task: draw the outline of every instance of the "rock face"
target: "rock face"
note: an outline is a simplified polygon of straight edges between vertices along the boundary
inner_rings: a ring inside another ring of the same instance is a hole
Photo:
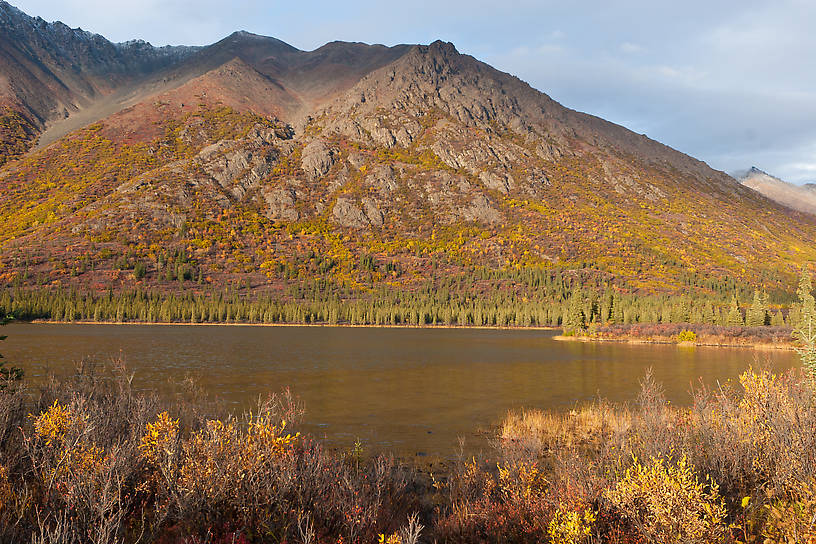
[[[344,197],[339,197],[333,208],[332,214],[336,223],[343,227],[356,228],[365,228],[369,223],[367,217],[363,212],[351,199]]]
[[[296,194],[294,190],[283,188],[276,188],[263,193],[267,207],[264,214],[271,219],[286,222],[293,222],[298,220],[300,216],[299,212],[295,209],[296,199]]]
[[[398,187],[397,173],[391,165],[379,165],[374,167],[372,173],[366,177],[366,182],[377,189],[384,197],[386,197],[396,191]]]
[[[237,145],[233,142],[219,142],[202,151],[198,158],[199,163],[205,172],[220,185],[229,191],[236,200],[242,200],[250,190],[257,188],[262,180],[270,173],[275,159],[275,154],[271,152],[255,151]]]
[[[72,29],[60,22],[51,23],[29,16],[4,1],[0,1],[0,70],[14,82],[6,87],[0,83],[0,102],[10,101],[20,107],[28,117],[42,128],[47,121],[67,116],[119,87],[129,85],[150,74],[158,72],[183,62],[198,50],[194,47],[155,47],[141,40],[119,43],[112,43],[100,35],[77,29]]]
[[[363,212],[366,218],[371,225],[377,227],[383,226],[385,218],[384,214],[377,206],[376,202],[370,198],[362,198]]]
[[[308,177],[313,180],[327,174],[334,162],[332,153],[326,145],[321,141],[317,140],[310,143],[303,149],[302,156],[301,167]]]
[[[500,212],[492,206],[487,197],[482,194],[473,198],[469,206],[462,210],[462,217],[465,221],[469,221],[487,224],[496,224],[502,221],[502,216]]]
[[[382,211],[378,208],[377,203],[371,198],[363,198],[359,206],[353,199],[346,197],[339,197],[336,202],[332,210],[332,216],[335,223],[343,227],[358,229],[372,227],[382,227],[385,220],[385,216]]]

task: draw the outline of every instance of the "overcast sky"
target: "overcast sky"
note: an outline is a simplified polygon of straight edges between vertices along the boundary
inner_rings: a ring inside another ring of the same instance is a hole
[[[816,0],[687,0],[680,2],[665,0],[502,0],[412,0],[396,2],[377,0],[315,1],[243,0],[11,0],[26,13],[96,32],[118,42],[141,37],[155,45],[176,44],[200,45],[211,43],[239,29],[281,39],[301,49],[310,50],[334,39],[372,43],[429,43],[437,38],[453,42],[458,49],[517,76],[571,108],[601,116],[706,161],[715,168],[730,172],[755,166],[795,183],[816,180]]]

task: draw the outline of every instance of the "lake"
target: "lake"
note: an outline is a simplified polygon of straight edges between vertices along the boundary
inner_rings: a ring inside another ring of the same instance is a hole
[[[324,439],[332,447],[349,448],[359,439],[368,451],[390,451],[402,456],[452,457],[462,436],[469,451],[486,445],[484,430],[491,430],[510,409],[527,408],[565,410],[600,397],[616,402],[634,401],[639,381],[650,367],[672,403],[689,404],[691,387],[733,380],[749,365],[770,367],[780,372],[798,364],[795,352],[742,349],[554,341],[555,331],[523,330],[302,327],[12,324],[1,331],[10,337],[0,345],[0,354],[24,369],[28,378],[35,383],[51,372],[62,374],[83,357],[103,361],[121,357],[135,377],[134,382],[139,388],[169,391],[169,382],[193,375],[205,390],[224,399],[236,412],[251,407],[260,395],[290,387],[307,408],[302,430]]]

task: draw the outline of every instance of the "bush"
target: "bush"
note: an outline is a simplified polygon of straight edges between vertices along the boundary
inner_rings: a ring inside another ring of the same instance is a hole
[[[663,544],[676,543],[708,543],[722,541],[727,530],[723,524],[725,509],[714,482],[701,483],[684,457],[675,463],[670,459],[652,458],[644,464],[636,460],[612,488],[604,492],[604,497],[613,510],[635,526],[638,532],[650,542]]]
[[[678,334],[677,339],[678,342],[696,342],[697,338],[697,334],[695,332],[688,330],[683,330]]]
[[[94,365],[82,365],[75,375],[47,383],[33,400],[20,388],[0,393],[0,542],[86,542],[99,544],[141,542],[292,542],[296,541],[327,542],[375,542],[379,533],[396,533],[413,538],[420,534],[418,518],[402,528],[409,515],[423,508],[416,494],[415,473],[384,456],[365,461],[324,451],[320,445],[290,430],[300,408],[287,394],[271,396],[242,417],[213,415],[211,403],[184,400],[182,405],[164,404],[152,396],[135,392],[131,379],[120,367],[102,371]]]
[[[140,280],[146,276],[147,270],[146,266],[142,261],[137,261],[134,267],[133,275],[135,280]]]

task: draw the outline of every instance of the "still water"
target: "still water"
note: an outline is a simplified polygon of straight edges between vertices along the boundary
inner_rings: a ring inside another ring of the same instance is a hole
[[[359,439],[369,451],[388,450],[405,457],[420,455],[451,457],[462,436],[468,449],[485,446],[484,431],[498,424],[509,409],[526,408],[565,410],[600,397],[616,402],[632,401],[638,392],[638,383],[649,367],[673,403],[688,404],[692,387],[735,379],[747,366],[768,366],[780,372],[796,364],[795,353],[785,351],[763,352],[739,348],[713,348],[554,341],[555,331],[532,330],[419,329],[295,327],[13,324],[1,331],[9,337],[0,347],[5,359],[22,367],[34,383],[53,371],[57,376],[85,357],[105,362],[120,357],[135,375],[134,383],[141,388],[168,391],[170,382],[192,375],[207,391],[222,398],[237,412],[250,407],[260,396],[290,387],[307,408],[302,430],[325,439],[331,447],[348,448]]]

